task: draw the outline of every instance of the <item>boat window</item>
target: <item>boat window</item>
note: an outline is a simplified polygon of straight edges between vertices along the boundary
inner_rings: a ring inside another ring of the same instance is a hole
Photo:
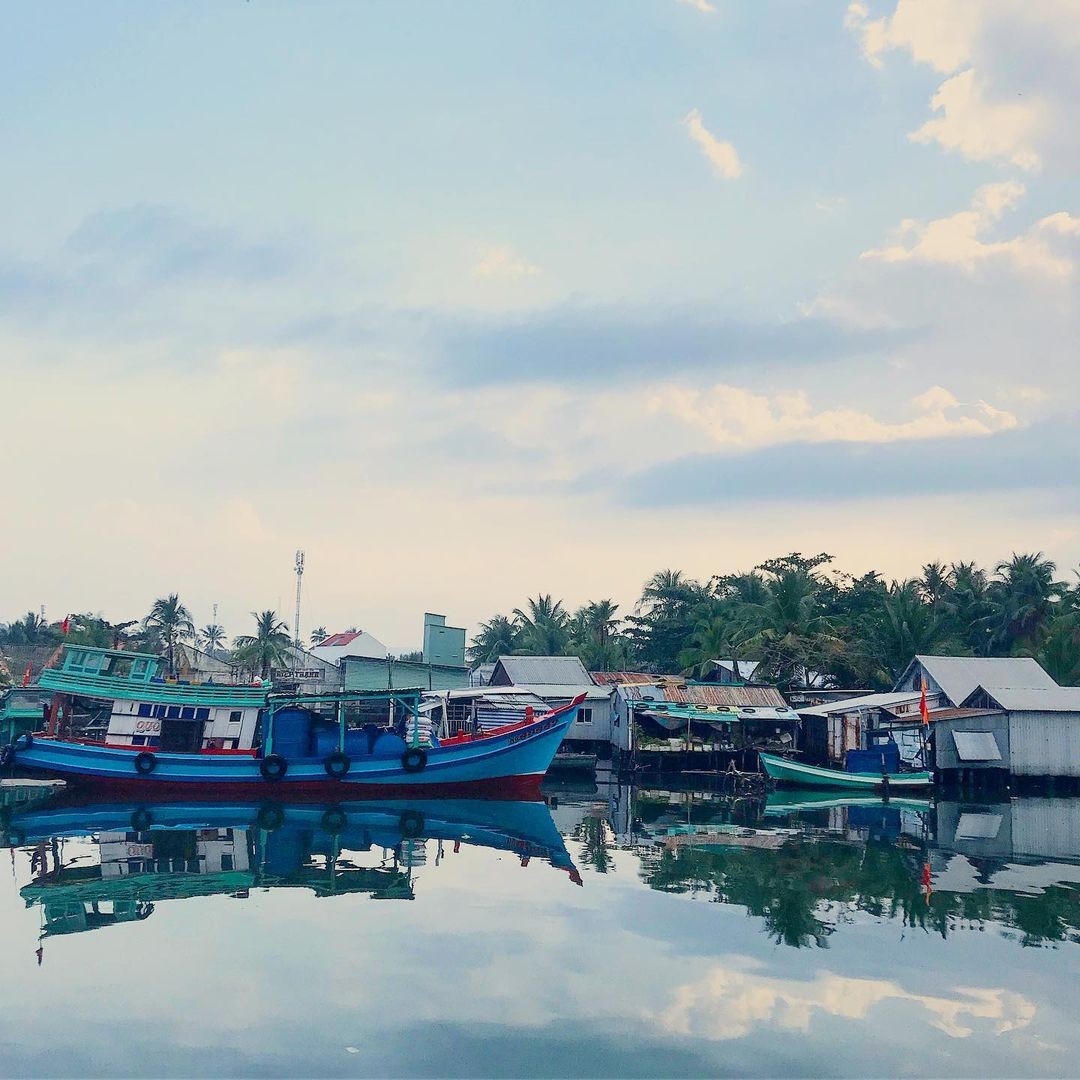
[[[198,708],[196,711],[196,720],[205,721],[209,719],[209,708]]]
[[[104,669],[104,674],[117,678],[126,678],[130,677],[133,665],[133,661],[129,658],[119,657],[110,657]]]
[[[147,718],[151,716],[153,712],[153,708],[152,705],[145,703],[141,703],[138,707],[138,715],[141,717]]]
[[[230,714],[229,723],[241,723],[243,714],[241,710],[233,710]]]
[[[186,719],[195,719],[195,709],[192,707],[183,707],[181,710],[181,718]]]
[[[144,679],[147,672],[147,661],[139,659],[132,661],[131,677],[135,679]]]
[[[174,719],[179,719],[180,717],[181,710],[179,706],[167,706],[167,718]]]

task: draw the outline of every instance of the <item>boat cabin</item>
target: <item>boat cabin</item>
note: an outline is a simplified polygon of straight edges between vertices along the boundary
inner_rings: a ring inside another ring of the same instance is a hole
[[[54,691],[49,728],[54,731],[61,722],[84,737],[119,746],[139,746],[174,752],[196,753],[205,750],[251,750],[256,741],[260,716],[269,689],[261,684],[236,685],[184,680],[164,675],[164,659],[155,655],[70,645],[65,647],[62,666],[42,672],[41,686]]]

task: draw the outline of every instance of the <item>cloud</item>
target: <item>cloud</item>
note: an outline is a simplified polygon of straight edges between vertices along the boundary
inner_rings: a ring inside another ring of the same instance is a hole
[[[490,246],[483,251],[473,269],[474,275],[481,277],[514,279],[526,276],[534,276],[541,272],[539,267],[531,263],[506,246]]]
[[[909,1002],[923,1009],[931,1026],[954,1038],[967,1038],[980,1029],[995,1035],[1028,1027],[1036,1013],[1036,1006],[1023,995],[1001,988],[956,988],[951,995],[914,993],[889,980],[846,977],[822,971],[811,979],[782,979],[732,967],[716,967],[702,979],[676,988],[670,1005],[660,1014],[659,1023],[668,1032],[683,1036],[694,1035],[713,1040],[739,1039],[765,1024],[791,1031],[807,1031],[820,1014],[851,1020],[866,1018],[873,1008],[884,1005],[895,1009],[897,1003]]]
[[[860,257],[894,263],[911,261],[956,266],[972,273],[982,263],[993,261],[1008,264],[1014,269],[1057,279],[1069,278],[1074,269],[1074,261],[1060,251],[1061,240],[1080,236],[1080,218],[1063,211],[1043,217],[1025,232],[1009,240],[987,241],[980,238],[1025,196],[1025,186],[1015,180],[981,186],[975,193],[970,209],[924,223],[910,218],[902,222],[897,232],[897,243],[881,248],[864,251]]]
[[[716,6],[708,0],[677,0],[677,2],[694,8],[698,11],[705,14],[714,14],[717,10]]]
[[[862,54],[875,67],[882,68],[885,55],[893,49],[908,52],[913,60],[948,76],[930,100],[935,116],[908,136],[919,143],[936,143],[971,160],[1005,162],[1032,172],[1041,165],[1044,147],[1075,157],[1078,143],[1071,109],[1079,88],[1077,54],[1080,43],[1080,4],[1075,0],[1046,0],[1037,4],[1021,0],[898,0],[891,14],[872,19],[867,4],[859,0],[849,4],[844,23],[858,38]]]
[[[928,121],[908,136],[912,141],[925,144],[937,141],[945,149],[958,151],[970,160],[983,161],[999,159],[1008,161],[1027,171],[1035,171],[1042,161],[1033,146],[1045,123],[1045,105],[1040,102],[992,102],[987,99],[985,85],[977,79],[974,69],[969,69],[943,82],[931,100],[932,109],[942,115]]]
[[[1080,417],[1061,414],[1029,427],[1014,427],[983,438],[942,437],[875,442],[835,441],[787,443],[741,453],[722,452],[690,455],[641,470],[626,477],[618,487],[623,502],[637,507],[712,506],[718,501],[809,500],[834,504],[859,499],[988,493],[1055,492],[1057,497],[1077,494],[1074,481],[1076,450],[1073,429]],[[610,476],[595,482],[611,490]],[[587,489],[592,480],[584,478],[582,488]]]
[[[723,318],[709,311],[687,308],[589,308],[567,305],[519,316],[448,320],[433,324],[429,332],[430,363],[447,382],[462,384],[569,381],[574,384],[617,377],[651,378],[674,371],[729,369],[743,365],[820,363],[842,357],[871,354],[908,337],[893,330],[842,327],[825,319],[807,318],[771,323],[755,323]]]
[[[711,165],[715,174],[724,179],[735,179],[742,175],[744,167],[734,146],[730,142],[716,138],[705,126],[700,111],[693,107],[682,120],[681,124],[685,127],[690,137],[698,146]]]
[[[653,409],[706,432],[717,444],[743,448],[791,442],[893,443],[913,439],[983,436],[1018,426],[1016,417],[981,400],[965,407],[945,388],[936,385],[913,399],[916,415],[908,420],[883,420],[851,408],[831,408],[815,412],[804,392],[783,393],[772,397],[733,386],[719,384],[707,390],[671,386],[654,392]]]

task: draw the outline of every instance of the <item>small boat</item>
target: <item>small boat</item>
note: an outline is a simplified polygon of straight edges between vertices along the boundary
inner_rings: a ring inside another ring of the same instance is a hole
[[[889,773],[856,773],[810,765],[761,752],[759,756],[763,767],[769,776],[778,783],[799,787],[813,787],[868,791],[924,789],[933,786],[933,777],[931,772]]]
[[[934,804],[927,798],[906,797],[882,799],[879,792],[872,791],[860,792],[856,791],[848,792],[830,791],[823,789],[772,791],[767,794],[764,810],[765,816],[784,816],[795,813],[842,808],[885,808],[909,810],[919,812],[929,812]]]
[[[440,740],[422,718],[420,690],[347,691],[301,694],[276,691],[266,682],[243,685],[185,682],[162,675],[162,659],[152,655],[68,645],[62,667],[43,671],[39,684],[54,693],[44,734],[22,734],[0,752],[0,762],[83,786],[105,786],[168,797],[200,790],[224,797],[328,798],[332,801],[373,797],[482,795],[499,798],[536,798],[541,780],[586,696],[559,708],[476,734],[465,733]]]

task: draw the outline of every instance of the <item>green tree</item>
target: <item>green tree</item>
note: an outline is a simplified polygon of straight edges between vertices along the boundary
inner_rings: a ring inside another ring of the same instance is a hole
[[[516,608],[513,613],[518,621],[519,627],[517,652],[526,655],[554,656],[563,654],[569,641],[569,616],[562,602],[554,600],[551,594],[542,594],[528,601],[528,613]]]
[[[990,619],[992,644],[1001,652],[1016,655],[1035,655],[1046,636],[1054,614],[1056,601],[1065,593],[1066,587],[1054,578],[1056,567],[1053,562],[1044,558],[1041,552],[1018,555],[1014,553],[1010,560],[999,563],[996,568],[996,580],[992,583],[989,597],[992,607]]]
[[[143,620],[144,631],[165,650],[169,673],[174,675],[178,663],[187,659],[183,646],[184,642],[192,640],[195,636],[195,628],[188,610],[179,599],[178,594],[174,593],[154,601],[150,612]]]
[[[329,636],[327,629],[323,625],[311,630],[310,641],[312,647],[316,647]]]
[[[273,610],[250,613],[256,621],[256,631],[254,635],[241,635],[234,639],[234,661],[242,670],[259,673],[261,678],[266,679],[272,667],[284,667],[288,664],[292,643],[286,622],[280,620]]]
[[[953,639],[946,615],[925,599],[928,594],[922,580],[892,583],[888,591],[876,637],[882,665],[892,684],[900,676],[914,655],[959,651],[957,642]]]
[[[223,645],[226,639],[224,628],[220,624],[212,623],[202,628],[198,633],[197,641],[200,647],[210,655],[214,655]]]
[[[518,638],[518,628],[514,621],[503,615],[496,615],[486,622],[481,623],[479,631],[474,637],[467,651],[470,664],[493,663],[501,656],[514,654],[517,648]]]

